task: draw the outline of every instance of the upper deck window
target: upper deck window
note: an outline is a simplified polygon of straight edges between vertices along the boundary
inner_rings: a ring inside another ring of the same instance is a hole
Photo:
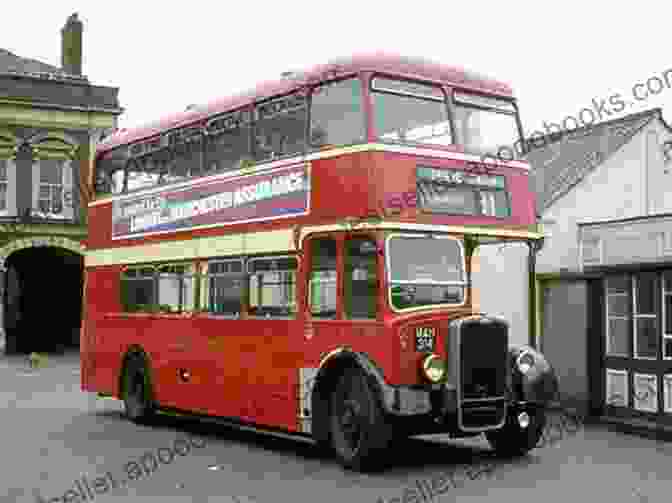
[[[357,77],[327,84],[314,88],[311,96],[310,127],[310,144],[314,147],[355,144],[365,140],[365,123],[362,104],[362,95],[361,82]]]
[[[254,141],[254,156],[257,161],[271,160],[280,157],[305,152],[306,146],[307,112],[307,101],[304,95],[296,93],[282,98],[260,103],[255,108]]]
[[[438,86],[427,84],[409,82],[393,79],[377,77],[372,80],[372,94],[374,110],[374,125],[377,137],[383,141],[448,145],[452,144],[453,140],[443,90]]]
[[[205,163],[208,174],[232,170],[237,170],[242,167],[243,162],[252,158],[251,151],[250,135],[251,113],[247,110],[240,110],[215,117],[206,124],[207,137],[206,158]]]
[[[455,92],[453,98],[455,109],[454,117],[459,143],[463,145],[465,150],[481,153],[490,153],[498,157],[502,160],[512,160],[519,157],[521,153],[517,147],[520,143],[520,136],[516,116],[516,109],[512,101],[503,99],[460,92]]]

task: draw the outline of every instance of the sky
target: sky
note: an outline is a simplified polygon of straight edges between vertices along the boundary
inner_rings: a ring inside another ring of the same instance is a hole
[[[84,24],[83,71],[94,84],[118,87],[120,102],[125,111],[119,120],[119,127],[132,128],[186,108],[249,89],[261,81],[278,78],[282,72],[305,68],[345,55],[376,50],[426,58],[483,73],[510,84],[517,98],[526,135],[544,128],[544,122],[560,123],[568,116],[578,117],[583,107],[595,110],[604,99],[600,115],[605,120],[656,107],[663,108],[663,117],[672,125],[672,87],[659,89],[656,78],[664,84],[664,71],[672,69],[670,25],[672,2],[621,3],[584,0],[556,2],[500,1],[411,2],[368,0],[328,2],[265,2],[261,1],[221,2],[194,0],[187,2],[129,1],[101,2],[59,0],[41,3],[38,14],[34,3],[13,2],[11,10],[4,12],[0,46],[18,55],[60,66],[60,31],[69,15],[76,11]],[[652,91],[640,86],[637,91],[642,100],[631,99],[633,86],[651,79]],[[618,92],[626,107],[609,105],[609,98]],[[666,75],[672,86],[672,71]]]

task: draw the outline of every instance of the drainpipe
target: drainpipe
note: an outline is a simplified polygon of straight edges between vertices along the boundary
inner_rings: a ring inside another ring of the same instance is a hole
[[[537,319],[536,264],[536,255],[542,249],[544,242],[544,238],[537,240],[531,240],[527,242],[529,251],[528,258],[529,306],[528,304],[529,320],[529,338],[528,345],[537,350]]]

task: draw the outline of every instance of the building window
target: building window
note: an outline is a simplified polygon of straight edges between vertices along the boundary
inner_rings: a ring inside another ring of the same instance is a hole
[[[663,384],[664,406],[664,412],[668,413],[672,413],[672,374],[663,375]]]
[[[658,411],[658,394],[657,379],[656,375],[641,374],[633,373],[633,400],[635,409],[641,411],[654,413]]]
[[[644,359],[657,359],[658,353],[659,336],[657,314],[657,283],[658,279],[656,273],[641,273],[634,278],[633,293],[633,320],[634,354],[635,358]]]
[[[631,287],[631,279],[627,276],[612,276],[605,279],[606,300],[605,304],[606,308],[606,354],[610,356],[617,356],[628,357],[630,353],[629,348],[629,328],[630,314],[629,303],[629,294]]]
[[[40,179],[38,201],[38,208],[41,213],[49,215],[61,215],[63,211],[63,161],[42,160],[40,163]]]
[[[249,284],[249,312],[251,316],[264,317],[291,317],[296,311],[296,280],[297,260],[292,257],[276,257],[274,258],[258,258],[252,259],[248,262]]]
[[[668,231],[665,231],[660,233],[659,237],[660,241],[660,256],[667,256],[672,255],[672,232]]]
[[[204,290],[207,296],[206,309],[209,313],[220,315],[226,315],[236,317],[240,316],[242,309],[242,294],[244,277],[243,274],[243,262],[239,259],[233,260],[216,260],[208,261],[207,266],[207,272],[204,279],[206,284]]]
[[[606,369],[606,405],[618,407],[628,407],[628,375],[627,371],[623,370]]]
[[[335,318],[337,310],[337,272],[336,260],[337,252],[336,242],[332,239],[316,239],[311,242],[311,258],[310,281],[309,286],[310,290],[309,294],[311,315],[314,317],[327,318]]]
[[[581,251],[582,263],[585,265],[598,265],[602,263],[602,240],[599,238],[590,238],[586,239],[583,239],[581,245]]]
[[[663,297],[662,302],[663,315],[662,319],[663,327],[663,338],[662,342],[663,348],[663,359],[670,360],[672,359],[672,271],[664,271],[662,277],[662,285],[663,283],[662,294]]]
[[[8,198],[8,164],[10,161],[4,159],[0,159],[0,212],[5,212],[8,208],[7,196]]]

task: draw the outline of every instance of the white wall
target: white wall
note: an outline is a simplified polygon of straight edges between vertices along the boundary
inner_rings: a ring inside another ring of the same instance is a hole
[[[482,245],[477,248],[478,259],[472,274],[472,283],[479,310],[486,314],[501,316],[510,324],[510,344],[527,344],[529,339],[528,310],[529,312],[528,273],[527,261],[528,253],[528,246],[523,243],[510,243],[505,245]]]
[[[649,214],[662,213],[672,213],[672,161],[665,161],[663,153],[663,143],[672,141],[672,132],[667,129],[660,121],[655,121],[652,127],[648,128],[647,135],[647,140],[649,144],[648,158],[644,158],[649,167],[648,174],[648,186]]]
[[[658,120],[645,128],[566,194],[552,204],[542,217],[545,222],[544,229],[549,234],[543,250],[538,255],[538,272],[556,272],[562,269],[573,271],[579,271],[578,234],[577,222],[586,222],[630,218],[647,214],[647,205],[658,210],[672,211],[672,201],[669,196],[665,197],[665,192],[672,192],[672,173],[664,176],[662,162],[661,146],[656,147],[649,160],[649,192],[646,191],[647,136],[649,131],[662,133],[662,126]],[[665,199],[668,209],[663,205]]]

